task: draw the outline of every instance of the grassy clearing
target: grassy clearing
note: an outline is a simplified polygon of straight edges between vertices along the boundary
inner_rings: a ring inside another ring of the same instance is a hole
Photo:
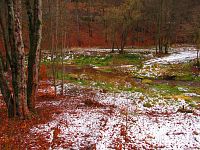
[[[104,56],[106,57],[100,56],[89,56],[79,55],[78,57],[78,55],[74,58],[73,62],[78,65],[83,66],[87,65],[102,66],[108,66],[111,62],[113,57],[112,55]]]
[[[100,89],[111,92],[120,92],[124,91],[133,92],[140,92],[147,96],[152,100],[144,102],[143,106],[148,108],[152,107],[157,104],[162,105],[173,105],[176,100],[177,103],[179,99],[184,99],[187,104],[191,107],[196,108],[198,103],[200,103],[199,97],[190,97],[184,95],[185,91],[181,91],[178,86],[174,86],[162,83],[160,84],[154,84],[153,80],[149,78],[143,78],[141,81],[142,86],[138,86],[133,84],[129,84],[130,80],[130,75],[123,74],[121,68],[117,71],[114,66],[129,65],[133,65],[137,68],[142,68],[143,57],[137,54],[109,54],[105,55],[98,56],[78,55],[71,55],[64,60],[65,64],[71,64],[80,69],[89,66],[97,66],[100,68],[87,70],[80,72],[66,73],[64,75],[64,79],[65,81],[84,86],[89,87]],[[191,63],[179,64],[173,64],[165,66],[165,68],[161,68],[163,67],[158,65],[153,66],[153,70],[159,68],[163,71],[163,75],[167,76],[175,76],[174,80],[191,81],[200,81],[200,77],[196,76],[192,69],[192,61]],[[200,95],[200,88],[196,87],[186,87],[180,86],[186,88],[188,93],[195,93]],[[57,80],[61,80],[62,78],[61,72],[58,66]],[[61,59],[59,56],[55,61],[57,66],[61,65]],[[47,61],[43,61],[44,64],[51,64],[51,62],[48,58]],[[133,76],[137,74],[137,70],[131,75]],[[159,104],[161,99],[165,100]],[[141,97],[141,101],[145,100]]]
[[[173,95],[177,94],[181,94],[182,93],[178,88],[177,86],[173,86],[166,84],[155,84],[157,85],[152,85],[152,89],[153,88],[157,91],[158,91],[163,94],[166,95],[172,95],[173,93]]]
[[[112,62],[113,60],[113,65],[117,65],[115,64],[120,65],[124,64],[122,65],[127,64],[135,64],[133,65],[140,64],[142,61],[142,57],[140,55],[136,54],[123,54],[119,55],[114,55]]]
[[[138,54],[130,54],[126,53],[128,54],[109,54],[104,56],[102,55],[103,56],[78,55],[69,55],[65,56],[64,61],[64,63],[71,64],[75,64],[79,66],[85,66],[89,65],[96,66],[100,66],[98,67],[105,66],[121,65],[132,64],[140,64],[142,61],[142,59],[140,55]],[[47,65],[52,63],[50,57],[44,57],[42,61],[42,63]],[[56,64],[60,64],[62,60],[61,56],[57,56],[54,60],[54,61]]]
[[[86,65],[103,66],[119,65],[130,64],[137,64],[141,62],[142,60],[140,56],[141,55],[133,54],[109,54],[111,55],[103,56],[89,56],[79,55],[75,57],[74,62],[75,64],[83,66]]]
[[[86,66],[90,65],[94,66],[98,66],[101,68],[94,70],[90,69],[86,70],[83,69],[83,72],[80,72],[81,69],[77,72],[73,73],[65,73],[64,76],[64,80],[68,81],[70,82],[92,87],[104,89],[110,91],[134,91],[133,84],[131,82],[129,86],[126,85],[126,84],[133,81],[129,81],[130,76],[129,78],[126,74],[120,75],[123,73],[116,73],[116,70],[112,67],[116,65],[132,64],[141,63],[142,59],[141,59],[140,55],[134,54],[107,54],[109,55],[99,56],[78,55],[74,55],[72,60],[70,58],[71,63],[78,68],[84,68]],[[56,59],[57,71],[57,76],[56,78],[60,80],[62,79],[61,71],[61,67],[57,67],[61,64],[60,59]],[[69,60],[65,60],[66,63]],[[48,64],[49,66],[49,60],[48,62],[47,60]]]
[[[69,82],[81,85],[87,85],[90,83],[86,80],[81,78],[76,74],[64,74],[63,77],[64,80]],[[58,80],[62,80],[62,76],[61,72],[58,72],[57,74],[57,78]]]
[[[82,78],[81,75],[76,74],[72,74],[68,73],[70,74],[64,74],[64,80],[69,82],[72,83],[88,87],[90,87],[102,89],[109,91],[113,91],[115,92],[116,90],[116,93],[119,89],[112,83],[106,82],[101,82],[90,80],[89,78],[87,79]],[[58,73],[57,79],[60,80],[62,79],[62,77],[61,73]]]
[[[186,96],[185,93],[194,93],[199,94],[200,90],[199,92],[200,88],[199,87],[195,87],[183,86],[181,88],[186,89],[186,91],[184,91],[180,90],[180,88],[180,86],[173,86],[165,84],[159,84],[157,85],[152,85],[150,86],[158,92],[156,93],[158,93],[163,96],[163,98],[167,99],[171,100],[169,99],[180,100],[185,100],[186,103],[191,107],[195,108],[198,106],[196,105],[200,103],[200,97],[194,96]]]
[[[169,65],[164,68],[161,69],[161,73],[164,74],[160,77],[162,78],[162,76],[164,77],[169,76],[167,77],[174,76],[175,78],[175,80],[188,81],[200,81],[200,77],[198,76],[199,72],[200,71],[195,70],[194,67],[194,62],[188,62],[190,63],[177,64],[173,64]]]

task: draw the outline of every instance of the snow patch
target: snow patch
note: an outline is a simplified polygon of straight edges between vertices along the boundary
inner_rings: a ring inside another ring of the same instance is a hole
[[[122,144],[125,149],[158,149],[162,148],[167,149],[196,149],[200,147],[200,116],[191,114],[175,113],[178,106],[167,106],[167,107],[156,105],[151,108],[144,108],[142,103],[153,100],[145,98],[144,94],[137,92],[133,93],[129,92],[124,92],[120,93],[97,93],[95,99],[107,106],[102,108],[92,108],[88,107],[87,109],[79,108],[71,111],[67,110],[61,114],[53,116],[53,120],[46,124],[39,125],[31,129],[30,132],[34,134],[40,134],[45,135],[47,141],[52,144],[54,136],[53,135],[54,128],[59,128],[60,132],[57,137],[64,141],[49,149],[62,149],[65,147],[65,143],[72,143],[69,149],[88,149],[95,145],[97,150],[108,150],[115,149],[118,144]],[[123,128],[127,129],[125,134],[121,132]],[[143,96],[143,101],[139,98]],[[124,140],[126,136],[128,140]],[[111,107],[112,104],[116,107]],[[162,99],[159,103],[163,101]]]
[[[145,65],[156,64],[154,63],[161,64],[165,64],[163,65],[170,64],[175,64],[180,63],[187,62],[191,60],[196,59],[196,52],[194,51],[184,51],[180,52],[174,53],[168,56],[160,58],[152,59],[148,61],[145,62]]]

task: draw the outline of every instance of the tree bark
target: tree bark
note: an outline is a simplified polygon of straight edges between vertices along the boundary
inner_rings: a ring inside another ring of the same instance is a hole
[[[14,102],[16,102],[16,110],[16,114],[23,118],[25,118],[29,117],[29,111],[27,106],[26,91],[26,83],[25,64],[25,59],[24,46],[22,36],[22,32],[20,20],[20,12],[21,0],[17,0],[13,1],[14,0],[9,0],[7,1],[8,11],[8,23],[9,27],[8,28],[9,34],[9,38],[11,50],[12,61],[10,65],[11,65],[12,75],[12,82]]]
[[[3,65],[4,61],[0,57],[0,87],[3,97],[8,109],[8,116],[13,117],[18,116],[25,119],[30,117],[30,112],[29,110],[33,108],[33,103],[36,97],[37,86],[38,82],[38,71],[39,57],[41,38],[41,34],[42,30],[41,25],[42,18],[41,5],[41,0],[34,0],[34,4],[33,9],[30,4],[30,1],[27,0],[27,11],[29,19],[30,39],[30,49],[28,67],[28,87],[27,89],[26,78],[25,55],[23,39],[22,38],[21,15],[21,0],[8,0],[4,2],[6,8],[4,12],[8,11],[5,17],[4,23],[3,25],[1,17],[0,23],[3,32],[5,51],[6,49],[6,60],[8,60],[11,73],[10,84],[6,82],[6,77],[5,73],[3,69]],[[27,101],[27,97],[29,100],[31,101]]]
[[[11,88],[10,90],[7,81],[6,83],[6,79],[5,77],[3,68],[2,61],[0,61],[0,87],[3,98],[3,99],[5,102],[8,109],[8,117],[11,118],[15,117],[16,115],[15,107],[16,107],[11,91]]]
[[[5,71],[8,71],[9,66],[11,59],[10,53],[11,51],[9,45],[9,40],[7,26],[8,26],[6,22],[5,17],[6,19],[8,15],[7,13],[7,9],[6,5],[4,1],[1,1],[0,6],[1,4],[3,8],[1,9],[4,9],[0,11],[0,27],[2,31],[3,40],[4,44],[5,48],[4,46],[5,50],[6,54],[5,53],[6,57],[4,59],[3,54],[1,54],[2,58],[2,62],[3,60],[2,64]]]
[[[197,67],[200,67],[199,56],[199,49],[197,49]]]
[[[75,5],[76,9],[76,16],[77,30],[77,41],[79,48],[81,45],[80,32],[80,25],[79,12],[79,7],[78,2],[77,0]]]
[[[121,35],[121,48],[120,53],[124,53],[124,48],[126,44],[127,40],[128,32],[127,28],[126,30],[125,28]]]
[[[40,50],[42,35],[42,0],[34,0],[33,6],[31,6],[31,4],[29,0],[26,0],[27,14],[28,14],[29,22],[29,37],[30,47],[28,61],[28,71],[27,94],[27,98],[28,108],[32,111],[34,112],[35,107],[35,103],[37,96],[38,82],[38,78],[39,60]]]

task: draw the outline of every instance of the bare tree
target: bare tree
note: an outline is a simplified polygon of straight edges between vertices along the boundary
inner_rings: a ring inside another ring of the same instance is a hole
[[[197,29],[195,33],[195,35],[194,39],[196,44],[197,50],[197,59],[196,64],[199,68],[200,66],[199,58],[200,44],[200,29]]]
[[[41,37],[41,22],[42,18],[41,9],[41,0],[35,0],[32,4],[27,1],[30,5],[27,5],[27,10],[28,10],[30,25],[29,23],[30,35],[30,46],[29,59],[32,58],[31,61],[35,62],[32,66],[32,72],[29,72],[29,76],[33,77],[32,79],[32,83],[28,82],[26,85],[26,73],[25,58],[24,43],[22,38],[21,15],[21,0],[8,0],[1,3],[5,6],[4,13],[8,15],[4,17],[7,19],[3,20],[0,18],[2,22],[7,22],[7,28],[1,23],[1,29],[2,27],[5,40],[4,45],[6,51],[6,55],[8,55],[7,59],[9,59],[9,70],[11,71],[11,75],[10,82],[6,82],[5,78],[8,78],[5,73],[3,69],[3,61],[1,58],[0,65],[0,81],[1,79],[0,85],[4,100],[7,106],[8,110],[8,117],[14,117],[18,116],[24,118],[29,118],[31,114],[30,113],[34,108],[33,102],[34,98],[33,98],[32,94],[26,94],[30,92],[36,94],[38,77],[38,67],[39,53]],[[29,17],[33,17],[31,21]],[[2,56],[2,49],[0,53]],[[29,60],[29,66],[30,62]],[[30,65],[29,69],[30,70]]]
[[[28,85],[27,94],[27,100],[29,109],[33,111],[35,106],[35,102],[37,97],[38,81],[38,77],[39,61],[40,49],[42,34],[42,0],[26,0],[27,14],[28,14],[29,22],[29,39],[30,43],[29,45],[30,47],[28,59],[28,80],[27,87]]]
[[[112,8],[111,10],[110,17],[107,17],[112,19],[109,26],[112,29],[110,29],[112,36],[112,47],[114,47],[115,39],[116,35],[115,34],[116,31],[119,37],[120,45],[120,53],[123,53],[124,51],[124,47],[126,46],[128,37],[130,35],[129,32],[131,31],[134,24],[136,22],[140,15],[140,2],[137,0],[126,0],[125,2],[118,6]]]

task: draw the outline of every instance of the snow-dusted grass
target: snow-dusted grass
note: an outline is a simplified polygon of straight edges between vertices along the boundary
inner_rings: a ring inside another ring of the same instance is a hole
[[[151,146],[159,148],[159,147],[165,149],[195,149],[200,148],[200,117],[188,114],[182,114],[178,113],[171,115],[167,116],[163,116],[153,117],[144,115],[140,116],[139,116],[135,126],[131,127],[130,130],[130,136],[134,138],[131,140],[133,140],[137,146],[137,148],[152,148]]]
[[[56,117],[55,120],[47,124],[31,129],[32,134],[33,133],[37,132],[49,135],[46,136],[49,142],[53,142],[53,131],[56,126],[61,130],[58,137],[63,139],[63,144],[57,145],[52,149],[59,149],[63,147],[66,143],[73,142],[71,148],[76,149],[86,148],[90,148],[92,145],[96,145],[97,150],[103,150],[114,149],[118,143],[114,143],[118,139],[119,144],[124,144],[128,150],[128,147],[147,148],[153,148],[176,149],[195,149],[200,147],[200,127],[199,125],[200,121],[199,117],[187,114],[180,114],[180,113],[169,116],[163,116],[153,117],[145,115],[141,115],[136,117],[129,115],[128,118],[128,128],[127,135],[130,141],[126,143],[123,139],[123,135],[120,135],[120,131],[121,127],[126,125],[125,117],[120,114],[115,113],[112,117],[105,115],[97,110],[87,111],[77,110],[76,114],[64,113]]]
[[[187,62],[191,60],[196,59],[196,51],[184,51],[180,52],[174,53],[168,56],[160,58],[152,59],[148,61],[145,62],[145,65],[156,64],[154,63],[159,64],[165,64],[163,65],[170,64],[174,64]]]
[[[192,47],[188,47],[186,48],[179,48],[172,50],[176,52],[170,54],[167,56],[159,58],[155,58],[145,61],[143,67],[138,71],[138,75],[140,76],[149,77],[157,77],[162,75],[162,71],[161,70],[167,67],[168,67],[168,65],[184,63],[188,62],[192,60],[196,59],[196,49]]]
[[[82,107],[72,110],[63,110],[63,113],[53,116],[53,120],[45,124],[43,124],[33,127],[30,131],[31,134],[42,134],[50,144],[49,149],[70,149],[68,148],[76,149],[96,147],[97,150],[109,150],[114,149],[120,145],[126,149],[131,149],[135,148],[142,149],[144,148],[151,149],[161,148],[166,149],[195,149],[200,148],[200,116],[191,114],[175,113],[183,101],[181,101],[174,105],[169,105],[165,106],[161,105],[156,105],[151,108],[147,108],[142,105],[152,98],[146,98],[142,93],[138,92],[133,93],[129,92],[113,93],[102,93],[95,91],[96,93],[95,100],[107,106],[101,108]],[[63,141],[59,143],[54,143],[55,139],[54,134],[56,128],[60,130],[57,139]],[[124,135],[122,133],[122,129],[127,128]],[[66,143],[71,143],[67,148],[66,147]],[[143,101],[140,97],[144,97]],[[159,102],[165,101],[164,99]],[[62,105],[58,106],[62,108]]]
[[[66,109],[65,104],[66,104],[65,100],[44,102],[39,103],[36,107],[49,106],[54,106],[60,108],[63,112],[60,114],[55,114],[50,122],[36,126],[30,129],[30,134],[42,135],[49,144],[49,149],[86,149],[109,150],[121,147],[127,149],[196,149],[200,149],[200,111],[195,108],[190,107],[184,96],[191,97],[199,97],[199,95],[190,91],[190,88],[177,87],[175,94],[165,97],[166,91],[162,89],[160,92],[157,88],[152,88],[147,92],[127,92],[121,91],[118,93],[99,92],[102,90],[95,89],[91,89],[95,95],[91,99],[96,101],[103,105],[100,107],[87,106],[84,102],[88,94],[83,92],[84,87],[72,84],[64,84],[64,88],[66,95],[81,101],[78,106],[70,109]],[[180,48],[178,49],[173,49],[177,52],[162,58],[151,59],[145,62],[143,68],[137,72],[140,76],[151,77],[160,76],[160,67],[166,66],[169,64],[174,64],[187,62],[196,58],[195,48]],[[184,107],[187,109],[191,109],[195,113],[179,113],[178,109]],[[129,69],[133,68],[136,72],[136,67],[132,65],[124,65],[119,67],[121,70],[122,68]],[[91,55],[92,52],[99,51],[99,49],[92,49],[92,51],[84,52],[84,54]],[[59,94],[62,86],[57,86],[57,93]],[[102,49],[100,52],[110,51]],[[49,91],[52,91],[53,87],[49,87]],[[58,129],[57,136],[54,135]],[[38,149],[36,145],[34,149]],[[77,49],[77,54],[80,54]],[[61,142],[55,142],[56,140]]]

